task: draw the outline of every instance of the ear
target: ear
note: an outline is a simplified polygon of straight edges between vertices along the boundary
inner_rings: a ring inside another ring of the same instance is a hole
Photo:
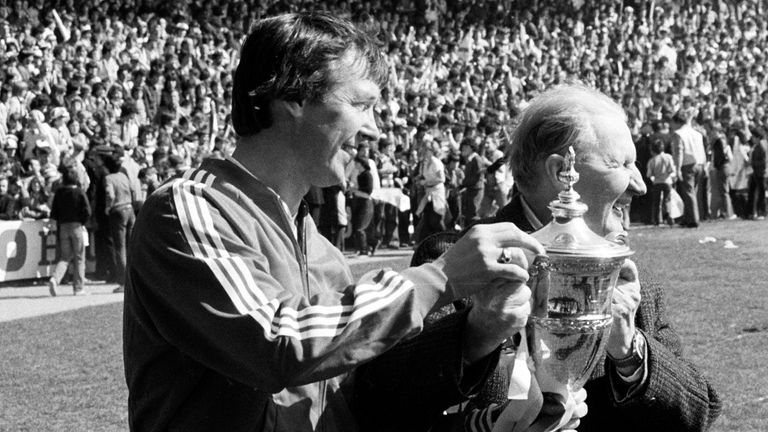
[[[303,114],[303,109],[305,105],[302,101],[285,101],[286,108],[290,115],[297,117]]]
[[[545,181],[550,183],[557,191],[563,189],[562,183],[558,179],[558,173],[562,171],[564,167],[565,163],[565,158],[558,154],[550,154],[544,162],[545,174],[546,178]]]
[[[280,116],[285,116],[289,119],[297,119],[303,116],[303,109],[305,105],[303,102],[299,101],[273,100],[272,105],[272,109],[274,114]]]

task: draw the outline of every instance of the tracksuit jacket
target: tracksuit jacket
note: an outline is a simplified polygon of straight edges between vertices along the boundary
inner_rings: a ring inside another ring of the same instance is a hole
[[[235,161],[208,159],[201,166],[167,182],[147,199],[138,217],[131,237],[124,311],[124,361],[129,394],[129,421],[132,431],[181,430],[259,431],[352,430],[359,428],[350,408],[351,373],[357,366],[422,331],[423,319],[432,309],[453,299],[444,274],[432,264],[400,271],[371,271],[355,283],[342,254],[320,235],[311,221],[301,215],[294,221],[278,196]]]

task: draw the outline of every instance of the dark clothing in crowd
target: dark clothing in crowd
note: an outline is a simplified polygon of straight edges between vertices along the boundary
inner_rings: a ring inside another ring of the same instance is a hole
[[[19,213],[22,207],[22,201],[21,197],[16,197],[9,195],[5,195],[0,198],[0,220],[15,220],[19,218]]]
[[[312,218],[316,225],[319,225],[320,219],[321,208],[324,202],[323,193],[322,189],[313,185],[305,196],[304,199],[308,206],[309,214]]]
[[[346,203],[341,185],[327,187],[322,189],[323,199],[323,204],[320,209],[320,214],[318,227],[321,234],[340,250],[344,251],[344,232],[347,222],[346,208],[341,208],[342,203]],[[345,219],[343,225],[341,218]]]
[[[66,185],[57,189],[53,199],[53,203],[51,209],[51,219],[55,220],[59,223],[66,223],[77,222],[84,225],[87,223],[91,215],[91,210],[89,202],[85,193],[81,188],[73,185]]]
[[[463,180],[462,185],[465,189],[462,202],[462,209],[461,213],[467,226],[480,220],[478,212],[484,193],[484,172],[485,168],[483,160],[479,155],[475,154],[466,164],[465,171],[465,176]]]
[[[126,174],[122,172],[108,174],[105,178],[106,205],[108,216],[110,238],[112,242],[112,260],[115,271],[114,275],[117,283],[122,285],[124,283],[126,266],[127,244],[135,220],[135,216],[132,204],[134,200],[130,182]]]
[[[88,234],[84,227],[91,215],[90,204],[84,191],[77,185],[68,184],[58,188],[55,193],[51,210],[51,218],[57,221],[57,231],[59,254],[59,258],[55,266],[51,279],[58,285],[66,273],[68,268],[72,267],[72,282],[74,294],[82,293],[85,277],[86,258],[85,249],[85,239]]]
[[[748,210],[752,217],[766,217],[766,199],[765,195],[766,191],[766,156],[768,152],[765,141],[759,140],[753,147],[751,152],[750,161],[753,172],[749,180]]]
[[[353,234],[355,237],[355,244],[359,254],[367,254],[369,250],[368,237],[366,232],[373,219],[374,206],[373,201],[370,196],[373,190],[373,178],[369,169],[364,169],[357,177],[357,183],[358,189],[352,199],[352,220]]]

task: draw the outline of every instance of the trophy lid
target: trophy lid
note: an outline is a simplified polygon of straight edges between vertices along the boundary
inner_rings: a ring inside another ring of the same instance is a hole
[[[629,256],[634,252],[625,244],[607,240],[592,231],[585,223],[583,216],[588,209],[587,205],[579,201],[580,195],[573,189],[573,185],[578,182],[579,176],[574,167],[575,163],[575,151],[571,145],[565,158],[565,165],[563,169],[558,175],[558,180],[566,186],[558,195],[558,199],[550,202],[549,208],[552,213],[552,221],[544,227],[532,234],[546,249],[548,254],[571,255],[586,257],[594,257],[605,258]]]

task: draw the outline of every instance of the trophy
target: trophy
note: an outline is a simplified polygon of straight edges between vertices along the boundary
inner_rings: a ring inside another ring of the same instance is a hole
[[[547,226],[532,234],[546,248],[546,255],[538,255],[529,269],[530,279],[529,284],[533,294],[533,308],[527,325],[531,354],[538,373],[544,373],[574,393],[584,385],[605,348],[612,323],[611,305],[613,292],[624,260],[633,253],[627,245],[607,240],[590,230],[582,218],[588,207],[579,200],[579,195],[572,187],[578,180],[578,173],[574,170],[575,152],[571,146],[565,158],[565,167],[557,176],[566,187],[549,206],[553,219]]]

